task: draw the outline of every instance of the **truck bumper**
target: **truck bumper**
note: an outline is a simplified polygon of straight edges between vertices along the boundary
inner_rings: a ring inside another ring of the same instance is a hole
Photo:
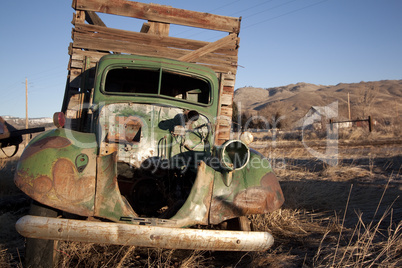
[[[272,246],[274,240],[271,234],[267,232],[254,232],[232,231],[198,229],[176,228],[153,226],[136,225],[119,223],[84,221],[58,218],[52,218],[27,215],[19,219],[16,224],[17,231],[23,236],[31,238],[84,242],[123,245],[177,249],[209,250],[228,251],[262,251],[266,250]]]

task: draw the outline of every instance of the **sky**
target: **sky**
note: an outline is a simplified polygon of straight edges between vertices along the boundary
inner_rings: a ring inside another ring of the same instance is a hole
[[[247,86],[267,88],[303,82],[325,85],[394,79],[402,80],[402,0],[205,0],[201,1],[181,0],[153,0],[140,2],[167,5],[178,8],[229,16],[242,17],[240,35],[240,44],[236,88]],[[28,89],[28,109],[29,117],[52,117],[53,113],[61,110],[66,81],[68,60],[68,46],[71,41],[72,18],[74,11],[71,7],[71,0],[15,0],[2,2],[2,16],[0,16],[0,116],[10,115],[25,118],[25,90],[26,84]],[[170,36],[213,42],[226,35],[215,31],[196,30],[185,27],[171,26]],[[108,27],[138,31],[144,21],[130,18],[120,18],[116,16],[99,14]]]

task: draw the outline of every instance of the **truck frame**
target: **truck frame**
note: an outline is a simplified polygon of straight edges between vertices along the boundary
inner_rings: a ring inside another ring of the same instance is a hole
[[[230,139],[232,107],[239,44],[240,18],[222,16],[157,5],[121,0],[74,0],[72,5],[75,10],[66,88],[61,111],[54,114],[56,129],[47,131],[33,139],[24,151],[18,164],[15,179],[16,185],[34,200],[32,214],[21,218],[16,225],[18,231],[27,238],[27,261],[32,264],[55,261],[54,254],[38,257],[38,243],[52,253],[57,241],[62,240],[169,248],[244,251],[267,250],[274,242],[270,233],[251,231],[247,215],[268,213],[278,209],[284,201],[280,186],[268,160],[258,152],[249,148],[246,140]],[[228,34],[217,41],[209,42],[169,37],[170,24],[194,27],[222,32]],[[104,13],[146,20],[139,32],[108,28],[96,13]]]

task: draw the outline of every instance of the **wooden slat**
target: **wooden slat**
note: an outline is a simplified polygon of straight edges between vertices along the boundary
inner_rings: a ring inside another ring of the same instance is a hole
[[[96,13],[92,11],[86,11],[85,14],[85,20],[90,24],[97,25],[105,27],[107,26],[105,24]]]
[[[150,34],[152,34],[160,36],[169,36],[170,24],[166,23],[157,22],[153,22],[149,21],[150,27],[147,33]]]
[[[163,57],[173,59],[177,59],[184,55],[187,51],[180,49],[178,49],[148,45],[140,45],[134,42],[133,43],[119,40],[100,38],[96,35],[92,36],[78,33],[75,33],[73,47],[76,48],[105,51],[143,55],[148,56]],[[237,69],[236,63],[238,57],[221,55],[217,56],[213,54],[207,54],[200,58],[197,62],[210,67],[217,72],[231,72],[235,73]]]
[[[223,74],[223,86],[226,87],[232,87],[232,89],[234,89],[235,83],[235,75],[233,74]]]
[[[222,92],[225,94],[229,94],[233,95],[234,91],[234,86],[223,86],[223,88]]]
[[[185,55],[188,51],[181,49],[177,49],[173,47],[163,47],[151,45],[141,45],[136,42],[129,42],[121,40],[103,38],[96,34],[92,36],[84,34],[79,33],[75,33],[73,47],[75,48],[96,50],[105,51],[111,51],[123,53],[137,54],[153,56],[159,56],[167,58],[177,59]],[[218,55],[212,54],[202,56],[197,62],[204,62],[212,64],[227,64],[235,66],[237,60],[237,56],[227,56],[222,54]]]
[[[232,105],[233,101],[233,95],[231,94],[221,94],[221,105],[223,106],[227,106]]]
[[[218,115],[216,123],[216,130],[215,143],[218,145],[222,145],[225,141],[230,139],[231,126],[232,122],[232,105],[234,88],[231,86],[227,86],[232,84],[231,81],[234,81],[234,75],[226,73],[220,73],[218,77],[220,81],[220,86],[219,90],[220,94],[219,102]]]
[[[232,118],[232,107],[223,106],[225,107],[221,107],[220,117],[221,116],[226,116],[230,118]]]
[[[174,24],[194,27],[234,33],[239,33],[240,27],[240,18],[223,16],[174,8],[167,6],[152,4],[148,4],[122,0],[74,0],[73,7],[77,10],[84,10],[130,17],[147,20]]]
[[[143,23],[142,27],[140,31],[142,33],[148,33],[148,32],[150,28],[150,23],[146,22],[148,23]]]
[[[100,38],[112,40],[118,40],[137,44],[138,45],[152,45],[158,47],[165,47],[189,50],[197,50],[209,44],[209,42],[165,36],[164,37],[139,32],[135,32],[111,28],[85,24],[76,24],[73,30],[73,41],[76,33],[86,34],[92,37],[96,36]],[[216,50],[216,53],[232,56],[237,56],[239,39],[238,37],[221,48]]]
[[[74,59],[79,59],[84,60],[85,57],[89,57],[95,62],[99,61],[102,56],[109,54],[109,53],[100,52],[94,51],[88,51],[75,48],[71,45],[71,51],[70,56],[71,54]]]
[[[237,37],[235,34],[231,34],[214,42],[208,44],[203,47],[193,51],[189,53],[184,56],[179,58],[179,60],[187,62],[193,62],[195,61],[202,56],[215,51],[224,46],[228,44],[230,44],[234,42],[232,41],[236,41]]]
[[[220,119],[217,120],[217,123],[221,129],[221,127],[226,127],[230,126],[231,120],[229,117],[225,117],[221,116]]]

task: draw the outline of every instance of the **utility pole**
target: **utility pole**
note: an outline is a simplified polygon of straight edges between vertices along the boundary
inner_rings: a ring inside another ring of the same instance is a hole
[[[28,111],[28,88],[27,77],[25,80],[25,91],[26,103],[25,107],[26,105],[26,118],[25,127],[27,130],[29,126]],[[25,146],[27,146],[29,137],[27,135],[25,141]]]
[[[350,103],[350,92],[348,92],[348,112],[349,120],[351,120],[351,116]]]

